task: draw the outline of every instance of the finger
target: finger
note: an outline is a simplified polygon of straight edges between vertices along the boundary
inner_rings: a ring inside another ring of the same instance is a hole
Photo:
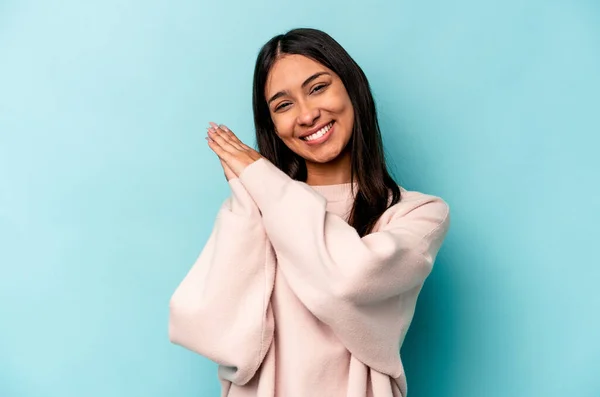
[[[218,125],[218,129],[219,128],[225,132],[225,134],[229,136],[230,138],[239,142],[239,140],[235,134],[225,125],[221,124],[222,125]]]
[[[229,141],[220,133],[216,130],[211,127],[208,131],[208,137],[218,145],[224,150],[232,154],[239,152],[243,150],[235,146]]]
[[[234,141],[240,146],[241,150],[255,152],[257,151],[253,148],[245,144],[241,141],[239,139],[235,134],[224,125],[220,125],[219,127],[226,132],[228,137],[230,137],[230,139]]]
[[[218,126],[225,134],[229,139],[237,144],[241,147],[246,147],[236,135],[226,126],[222,124]]]
[[[229,130],[222,127],[224,126],[219,126],[218,130],[217,130],[224,138],[226,140],[233,146],[240,150],[244,151],[244,147],[243,143]]]
[[[216,135],[222,138],[225,142],[233,147],[238,150],[244,150],[240,143],[234,139],[232,139],[232,135],[229,131],[222,128],[216,124],[212,122],[210,122],[211,127],[208,128],[209,133],[212,132],[212,135]]]
[[[245,150],[250,151],[255,151],[255,149],[251,147],[246,145],[246,144],[241,143],[242,146]]]
[[[208,145],[213,152],[221,159],[226,162],[227,162],[228,159],[231,159],[232,154],[224,149],[223,148],[220,144],[210,137],[206,137],[206,138]]]

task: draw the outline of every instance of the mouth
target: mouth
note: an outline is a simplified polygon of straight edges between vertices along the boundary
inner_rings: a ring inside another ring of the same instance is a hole
[[[304,141],[308,144],[314,144],[321,143],[328,139],[331,134],[333,130],[334,121],[332,121],[326,125],[322,127],[317,131],[309,135],[303,136],[299,138]]]

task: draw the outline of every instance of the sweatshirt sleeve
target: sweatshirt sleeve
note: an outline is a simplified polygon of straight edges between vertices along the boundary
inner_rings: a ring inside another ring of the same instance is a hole
[[[251,380],[261,364],[273,339],[274,319],[269,302],[273,288],[275,269],[274,256],[271,245],[267,238],[258,209],[238,179],[229,181],[233,194],[227,199],[218,213],[214,228],[203,250],[170,299],[169,337],[172,342],[206,357],[219,364],[219,377],[241,386]]]
[[[449,207],[443,200],[437,197],[415,192],[386,212],[387,219],[379,230],[361,238],[355,229],[340,217],[326,211],[326,199],[304,183],[293,180],[265,159],[260,159],[246,168],[239,178],[262,212],[265,229],[277,255],[278,265],[294,293],[316,317],[331,327],[350,352],[370,367],[397,378],[403,370],[398,355],[400,347],[413,315],[417,296],[424,281],[429,274],[449,226]]]

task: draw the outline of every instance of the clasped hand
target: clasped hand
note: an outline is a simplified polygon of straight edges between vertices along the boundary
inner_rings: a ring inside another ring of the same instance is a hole
[[[208,134],[206,139],[210,148],[219,158],[223,167],[226,178],[228,180],[238,177],[246,167],[262,157],[257,151],[247,146],[238,139],[233,132],[223,125],[218,125],[211,122],[211,126],[207,130]]]

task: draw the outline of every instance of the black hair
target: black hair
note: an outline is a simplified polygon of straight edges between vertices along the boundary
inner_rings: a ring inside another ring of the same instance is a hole
[[[286,54],[303,55],[323,65],[338,75],[346,89],[354,109],[354,123],[352,136],[348,144],[351,158],[351,180],[357,184],[355,199],[348,221],[357,231],[361,237],[370,233],[382,213],[401,199],[401,190],[389,173],[386,164],[381,134],[378,122],[375,104],[367,78],[362,70],[341,45],[325,32],[316,29],[298,28],[272,38],[261,49],[257,57],[254,73],[253,90],[253,107],[257,146],[261,154],[293,179],[305,182],[307,177],[306,161],[286,146],[276,133],[265,96],[265,86],[269,72],[279,57]]]

